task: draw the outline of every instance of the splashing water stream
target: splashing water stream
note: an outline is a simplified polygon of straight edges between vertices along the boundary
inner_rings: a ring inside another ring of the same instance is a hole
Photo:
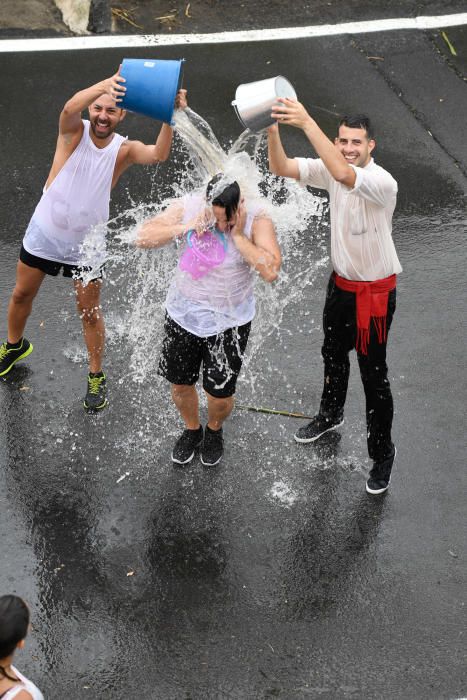
[[[195,191],[204,192],[207,182],[217,173],[224,172],[226,182],[237,181],[246,200],[262,198],[267,212],[274,222],[284,262],[279,279],[271,286],[258,278],[255,289],[256,313],[237,391],[241,392],[242,402],[262,403],[257,394],[262,381],[282,381],[271,357],[271,336],[284,336],[283,322],[294,303],[300,303],[305,288],[312,284],[320,268],[327,263],[326,245],[322,229],[326,200],[313,194],[294,181],[285,181],[267,172],[265,133],[255,134],[245,130],[228,149],[222,148],[208,123],[190,109],[176,112],[174,151],[181,150],[184,156],[185,170],[173,187],[175,198]],[[142,221],[162,210],[171,201],[167,199],[133,206],[108,223],[113,234],[107,244],[101,230],[93,231],[86,239],[83,248],[82,262],[90,267],[89,279],[106,260],[106,308],[110,305],[113,311],[106,311],[107,336],[109,344],[125,348],[122,362],[129,370],[120,372],[126,385],[131,380],[130,402],[138,415],[138,426],[146,421],[152,428],[149,435],[154,435],[155,413],[162,434],[171,432],[177,414],[171,405],[165,383],[157,374],[157,369],[164,317],[164,300],[177,262],[176,243],[160,249],[141,250],[133,244]],[[154,410],[162,399],[163,409]]]

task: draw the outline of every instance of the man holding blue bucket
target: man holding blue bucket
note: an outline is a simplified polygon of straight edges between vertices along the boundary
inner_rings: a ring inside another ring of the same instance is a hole
[[[131,141],[114,132],[127,113],[120,104],[126,94],[125,79],[118,70],[115,75],[77,93],[66,103],[60,115],[58,140],[51,169],[41,197],[24,236],[17,267],[16,284],[8,306],[8,338],[0,347],[0,376],[6,375],[18,361],[28,356],[34,347],[23,335],[33,302],[46,275],[57,276],[63,267],[63,276],[73,278],[78,310],[83,324],[83,333],[88,352],[89,370],[84,407],[91,412],[103,409],[107,404],[105,375],[102,369],[105,333],[104,322],[100,303],[101,275],[85,284],[83,280],[84,268],[80,267],[81,246],[86,235],[95,227],[105,225],[108,219],[110,194],[123,172],[133,164],[150,165],[166,160],[170,154],[173,132],[169,124],[163,123],[155,144],[147,145],[139,141]],[[175,102],[177,107],[186,108],[186,90],[179,90]],[[89,113],[89,120],[82,119],[81,114],[87,108]]]
[[[365,489],[369,494],[382,494],[388,489],[396,449],[391,438],[393,404],[386,361],[387,336],[396,306],[396,275],[402,271],[392,238],[392,218],[396,203],[397,183],[391,175],[373,161],[371,155],[376,145],[368,118],[363,115],[342,118],[333,144],[298,101],[281,97],[273,107],[271,116],[281,124],[293,126],[301,129],[320,158],[288,158],[282,146],[277,123],[268,129],[269,166],[275,174],[296,179],[304,185],[328,190],[330,198],[332,274],[328,285],[323,317],[324,342],[322,348],[324,363],[324,384],[319,412],[309,424],[299,429],[295,436],[297,442],[310,443],[342,425],[349,374],[349,352],[355,346],[366,399],[367,440],[369,456],[374,461]]]

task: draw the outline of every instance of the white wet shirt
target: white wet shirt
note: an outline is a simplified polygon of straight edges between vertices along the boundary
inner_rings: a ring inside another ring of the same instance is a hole
[[[397,193],[397,182],[388,172],[376,164],[372,158],[364,168],[353,166],[357,178],[352,189],[334,180],[321,159],[295,158],[298,164],[301,184],[328,190],[330,197],[331,240],[331,258],[334,270],[342,277],[355,281],[375,281],[402,272],[392,237],[392,218],[396,203]]]
[[[11,666],[13,672],[21,682],[9,690],[2,696],[2,700],[12,700],[22,691],[27,691],[32,696],[32,700],[44,700],[44,696],[34,683],[28,679],[13,666]]]
[[[254,283],[256,275],[254,269],[250,267],[236,247],[228,232],[226,238],[227,246],[225,260],[219,266],[211,268],[207,274],[194,280],[189,273],[183,271],[177,266],[172,284],[169,289],[166,301],[166,310],[170,317],[184,329],[199,337],[208,337],[247,323],[253,319],[255,314]],[[184,209],[183,223],[187,223],[207,206],[204,198],[198,195],[188,195],[183,199]],[[251,203],[247,205],[247,216],[244,232],[247,237],[251,239],[251,231],[255,215],[260,212],[260,205]],[[181,251],[183,254],[184,244]]]
[[[33,215],[23,240],[23,246],[30,254],[53,261],[75,265],[80,262],[80,248],[87,233],[95,227],[101,226],[104,233],[109,216],[109,205],[112,180],[118,151],[125,138],[115,132],[109,144],[103,148],[96,147],[89,134],[90,124],[88,120],[83,120],[84,128],[82,138],[49,187],[45,189]]]

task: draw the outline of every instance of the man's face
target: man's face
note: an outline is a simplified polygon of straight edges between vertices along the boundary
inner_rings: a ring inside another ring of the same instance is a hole
[[[342,125],[339,128],[338,137],[335,138],[335,145],[342,154],[348,163],[359,167],[363,167],[367,165],[371,157],[371,153],[376,145],[374,139],[369,139],[366,130],[361,128],[352,128]]]
[[[103,94],[89,107],[89,115],[91,127],[94,135],[99,139],[106,139],[114,132],[119,123],[125,117],[125,111],[119,107],[109,95]]]
[[[219,231],[224,232],[235,224],[235,213],[234,211],[230,220],[227,217],[226,210],[224,207],[217,205],[213,205],[212,210],[215,220],[216,226]]]

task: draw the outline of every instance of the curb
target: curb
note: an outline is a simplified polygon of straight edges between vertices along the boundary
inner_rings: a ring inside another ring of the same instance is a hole
[[[61,12],[64,24],[76,35],[81,36],[91,33],[102,33],[111,31],[111,13],[110,0],[54,0],[54,3]]]

